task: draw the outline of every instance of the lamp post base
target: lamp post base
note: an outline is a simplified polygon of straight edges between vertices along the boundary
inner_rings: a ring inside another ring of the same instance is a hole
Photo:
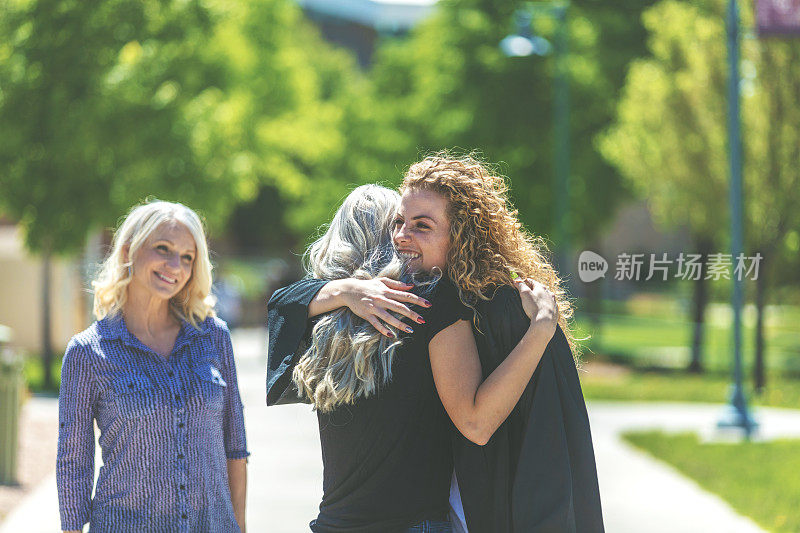
[[[722,429],[740,429],[745,432],[745,437],[749,439],[751,435],[758,427],[758,423],[750,414],[747,408],[747,404],[741,387],[736,385],[732,385],[729,404],[724,407],[721,415],[717,423],[717,428]]]

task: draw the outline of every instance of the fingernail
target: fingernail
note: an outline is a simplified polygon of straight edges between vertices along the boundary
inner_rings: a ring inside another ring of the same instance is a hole
[[[425,323],[425,320],[421,317],[417,317],[416,320],[418,323],[423,324]]]
[[[391,338],[395,338],[395,334],[391,331],[388,331],[386,334],[387,336]]]
[[[422,300],[426,306],[430,307],[432,304],[428,301],[424,299]]]
[[[405,328],[408,333],[413,333],[413,329],[409,326]]]

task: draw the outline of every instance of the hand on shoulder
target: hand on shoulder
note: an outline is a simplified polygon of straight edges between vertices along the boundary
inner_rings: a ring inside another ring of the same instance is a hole
[[[559,310],[557,301],[555,295],[551,292],[541,283],[531,278],[520,279],[515,280],[515,286],[519,292],[523,308],[526,314],[531,320],[531,328],[534,328],[546,335],[548,339],[552,338],[556,330],[559,317]]]

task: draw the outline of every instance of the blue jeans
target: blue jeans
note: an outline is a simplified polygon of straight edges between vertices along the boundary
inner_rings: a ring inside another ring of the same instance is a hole
[[[453,530],[450,521],[444,521],[426,520],[403,531],[403,533],[451,533]]]

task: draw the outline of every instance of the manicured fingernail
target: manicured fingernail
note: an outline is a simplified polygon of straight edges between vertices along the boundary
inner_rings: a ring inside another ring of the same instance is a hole
[[[425,321],[422,317],[418,316],[416,319],[417,322],[424,325]]]
[[[413,329],[409,326],[408,326],[405,328],[408,333],[413,333]]]
[[[387,334],[387,336],[391,338],[395,338],[395,334],[393,332],[389,331]]]
[[[428,307],[430,307],[432,304],[428,301],[424,299],[422,300],[424,304]]]

